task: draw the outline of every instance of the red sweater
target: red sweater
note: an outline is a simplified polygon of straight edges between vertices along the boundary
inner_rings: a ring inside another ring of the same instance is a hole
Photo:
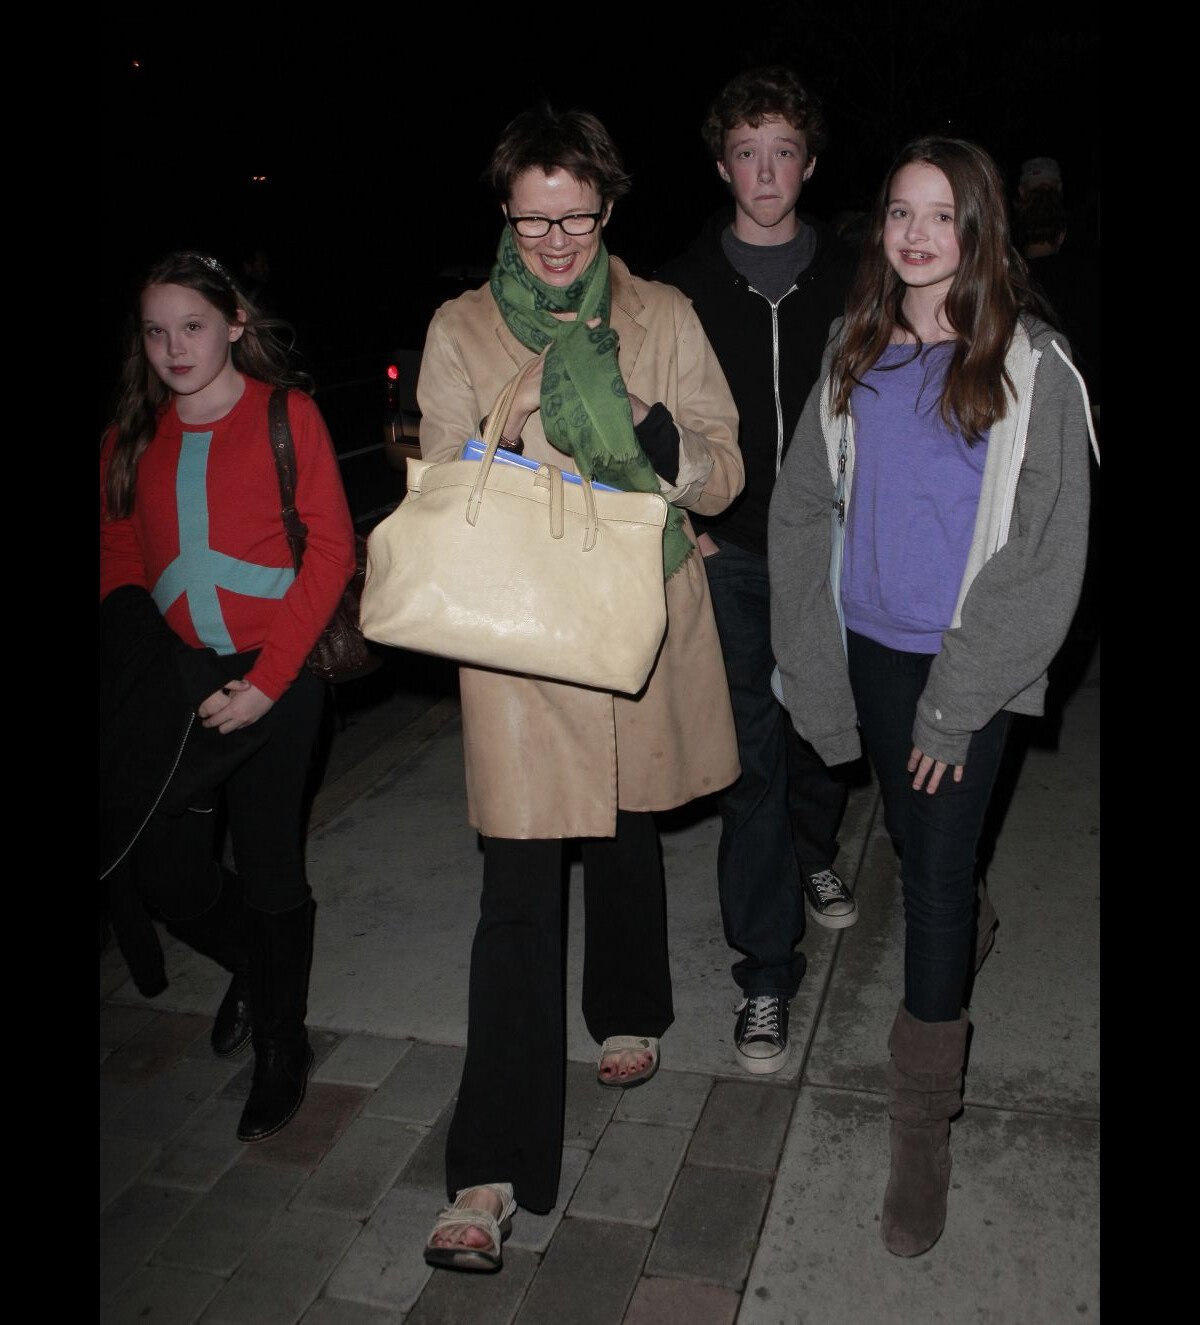
[[[288,393],[289,416],[296,459],[296,508],[308,531],[301,573],[296,577],[281,515],[280,495],[268,424],[269,384],[245,376],[245,392],[227,415],[211,424],[185,425],[179,420],[174,398],[164,411],[155,436],[139,462],[133,515],[108,521],[104,487],[114,437],[106,437],[101,458],[100,598],[125,584],[150,590],[170,627],[192,647],[213,647],[218,654],[262,650],[246,679],[274,701],[288,688],[333,612],[354,569],[354,532],[331,439],[314,401],[300,391]]]

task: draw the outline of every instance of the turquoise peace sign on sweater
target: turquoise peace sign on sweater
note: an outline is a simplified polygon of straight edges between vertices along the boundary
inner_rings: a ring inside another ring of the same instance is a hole
[[[177,471],[176,494],[180,553],[163,571],[151,592],[160,611],[164,613],[182,594],[186,595],[193,625],[202,643],[224,656],[237,651],[224,620],[217,588],[247,596],[269,599],[281,599],[296,577],[292,567],[265,566],[237,559],[212,548],[209,543],[209,515],[206,476],[212,432],[201,433],[184,432]]]

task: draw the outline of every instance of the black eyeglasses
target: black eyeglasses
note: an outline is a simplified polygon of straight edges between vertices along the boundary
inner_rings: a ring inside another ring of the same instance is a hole
[[[507,217],[508,221],[519,235],[526,237],[542,237],[548,234],[552,226],[558,225],[567,235],[580,236],[592,233],[603,216],[603,211],[592,213],[576,213],[553,219],[540,216]]]

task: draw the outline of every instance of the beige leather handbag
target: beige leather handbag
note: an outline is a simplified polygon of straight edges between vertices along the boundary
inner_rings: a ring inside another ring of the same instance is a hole
[[[659,493],[596,491],[591,481],[565,481],[560,468],[544,463],[535,470],[493,461],[524,369],[505,386],[487,420],[482,460],[428,461],[408,459],[406,499],[369,535],[366,580],[362,595],[361,628],[368,640],[443,656],[469,664],[624,693],[637,694],[649,677],[667,626],[661,538],[669,506]]]

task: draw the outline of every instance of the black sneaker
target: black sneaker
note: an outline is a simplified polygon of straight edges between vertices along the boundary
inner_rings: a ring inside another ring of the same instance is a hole
[[[856,902],[834,870],[830,868],[811,874],[802,871],[801,877],[803,886],[814,920],[825,928],[838,929],[852,926],[857,920]]]
[[[736,1007],[735,1040],[736,1053],[744,1068],[754,1074],[768,1074],[778,1072],[785,1065],[788,1055],[788,1024],[789,1002],[776,995],[758,995],[746,998]]]

